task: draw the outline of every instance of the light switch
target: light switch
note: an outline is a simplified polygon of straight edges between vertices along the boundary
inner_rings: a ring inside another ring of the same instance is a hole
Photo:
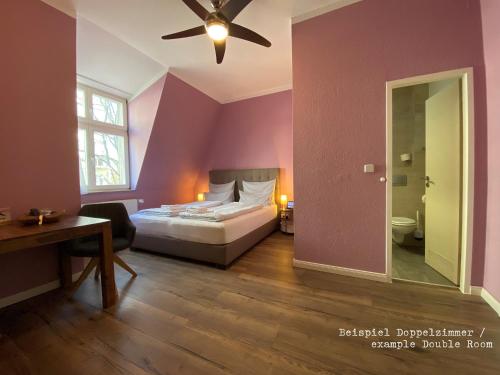
[[[365,164],[364,167],[364,173],[373,173],[375,172],[375,168],[374,164]]]

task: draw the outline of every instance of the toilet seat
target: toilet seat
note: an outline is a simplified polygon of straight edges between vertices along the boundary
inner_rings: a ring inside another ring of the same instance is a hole
[[[403,217],[393,217],[392,220],[392,225],[397,226],[414,226],[416,225],[416,221],[414,219]]]

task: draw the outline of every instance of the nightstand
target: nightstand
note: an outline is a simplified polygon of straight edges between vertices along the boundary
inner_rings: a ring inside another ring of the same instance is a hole
[[[283,233],[294,234],[293,209],[282,209],[280,213],[280,228]]]

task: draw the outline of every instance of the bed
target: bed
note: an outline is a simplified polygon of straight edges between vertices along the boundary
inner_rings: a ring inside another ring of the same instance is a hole
[[[213,170],[209,172],[209,179],[211,183],[222,184],[235,180],[235,200],[239,201],[239,189],[243,190],[241,181],[267,181],[276,178],[275,199],[275,204],[222,222],[212,222],[184,219],[178,217],[164,218],[158,218],[144,217],[139,214],[132,215],[131,218],[137,229],[136,235],[133,245],[133,250],[144,250],[204,262],[210,263],[224,269],[240,256],[278,228],[280,180],[280,168],[266,168],[264,169],[227,170]]]

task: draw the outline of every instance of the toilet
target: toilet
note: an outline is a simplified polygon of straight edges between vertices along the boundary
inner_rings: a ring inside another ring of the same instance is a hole
[[[404,240],[406,234],[409,234],[414,232],[417,226],[416,220],[410,218],[402,217],[392,217],[392,233],[393,241],[398,244],[402,244]]]

